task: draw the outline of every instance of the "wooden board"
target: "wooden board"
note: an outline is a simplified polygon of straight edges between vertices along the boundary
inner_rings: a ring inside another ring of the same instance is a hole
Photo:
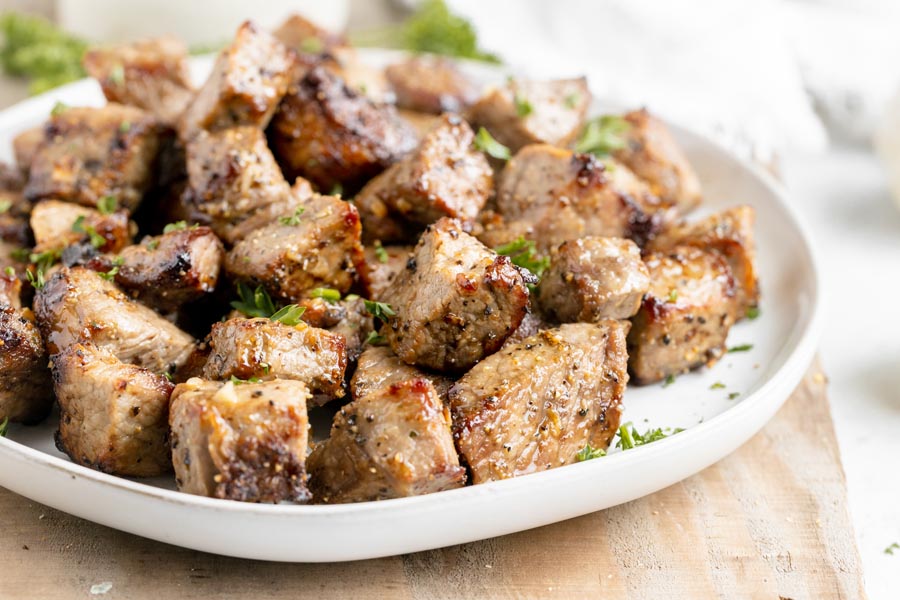
[[[4,531],[0,539],[0,598],[60,598],[89,597],[142,599],[190,598],[413,598],[671,598],[864,599],[860,561],[847,509],[845,481],[825,392],[825,379],[814,364],[803,383],[767,427],[733,455],[697,475],[650,496],[602,512],[510,536],[406,556],[352,563],[291,565],[226,558],[183,549],[135,537],[61,513],[0,489],[0,507]],[[91,586],[110,581],[112,588],[104,595],[90,595]]]

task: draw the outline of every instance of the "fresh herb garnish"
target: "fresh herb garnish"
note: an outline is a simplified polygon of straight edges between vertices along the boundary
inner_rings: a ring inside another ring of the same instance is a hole
[[[760,313],[759,307],[751,306],[746,309],[745,316],[748,320],[754,320],[759,317]]]
[[[669,293],[667,298],[667,302],[670,303],[676,303],[678,299],[678,292],[676,289],[672,289]]]
[[[749,351],[753,348],[753,344],[740,344],[742,345],[735,346],[728,348],[727,352],[730,353],[745,352]]]
[[[374,245],[374,251],[377,259],[382,263],[387,263],[389,259],[388,253],[380,241],[376,241]]]
[[[364,304],[367,311],[374,317],[382,321],[386,322],[388,318],[397,314],[395,310],[388,304],[371,300],[364,300]]]
[[[168,372],[165,372],[161,375],[164,377],[170,382],[174,381],[173,380],[173,376],[172,374]]]
[[[86,217],[82,215],[75,220],[72,226],[72,231],[85,234],[89,236],[90,242],[94,247],[99,249],[107,244],[106,238],[97,232],[94,226],[85,223]]]
[[[52,117],[58,116],[62,114],[70,108],[64,103],[60,101],[57,101],[52,108],[50,113]]]
[[[376,345],[380,345],[385,344],[386,340],[384,336],[379,334],[373,330],[367,336],[365,340],[366,344]]]
[[[311,290],[309,294],[311,298],[320,298],[330,303],[335,303],[340,301],[341,295],[339,291],[331,288],[316,288]]]
[[[599,157],[607,155],[611,152],[626,147],[625,135],[631,128],[631,124],[620,116],[606,115],[589,120],[575,146],[575,151],[581,153],[589,153]]]
[[[664,388],[675,383],[676,379],[675,375],[673,374],[668,374],[666,377],[662,386]]]
[[[87,46],[85,42],[63,31],[45,19],[16,12],[7,12],[0,17],[0,31],[3,41],[0,51],[0,64],[7,74],[29,79],[29,92],[35,94],[48,90],[64,83],[84,77],[85,73],[81,65],[82,58]]]
[[[41,289],[45,286],[44,270],[39,267],[35,267],[34,269],[29,269],[25,271],[27,281],[37,290]]]
[[[163,233],[168,233],[188,229],[188,223],[183,220],[167,224],[163,229]],[[200,225],[195,223],[195,224],[190,225],[190,229],[197,229]]]
[[[733,392],[728,394],[728,398],[729,400],[733,400],[739,397],[741,393],[737,392]]]
[[[257,377],[251,377],[248,379],[240,379],[233,375],[232,374],[229,380],[232,384],[238,385],[250,383],[259,383],[261,380]]]
[[[602,448],[593,448],[588,442],[576,455],[576,461],[581,462],[606,456],[606,450]]]
[[[56,262],[60,259],[60,251],[56,250],[52,250],[39,253],[32,253],[28,255],[28,260],[33,266],[25,271],[25,275],[28,282],[36,289],[42,289],[46,283],[45,278],[46,271]]]
[[[238,294],[240,299],[230,303],[232,307],[247,316],[254,317],[268,318],[277,311],[271,298],[261,285],[255,288],[255,290],[245,283],[239,283],[237,287]]]
[[[726,387],[724,383],[720,382],[714,382],[710,387],[711,390],[722,389]]]
[[[574,109],[577,105],[580,98],[579,94],[568,94],[564,99],[564,105],[569,109]]]
[[[296,208],[293,215],[285,217],[280,217],[279,222],[283,225],[290,226],[294,226],[299,225],[301,216],[304,212],[305,208],[301,206]]]
[[[118,202],[116,197],[107,195],[100,199],[97,204],[97,208],[100,213],[104,215],[109,215],[116,211],[118,206]]]
[[[119,267],[124,263],[124,259],[121,257],[117,257],[112,262],[113,266],[109,271],[105,272],[98,272],[98,275],[102,278],[108,281],[113,281],[115,277],[119,271]]]
[[[304,53],[313,54],[318,54],[322,52],[325,46],[322,40],[315,36],[309,36],[301,41],[300,48]]]
[[[12,201],[11,201],[7,199],[4,199],[0,200],[0,214],[7,213],[12,206]]]
[[[624,424],[620,427],[618,432],[619,438],[616,443],[616,447],[626,450],[654,442],[684,431],[684,428],[661,428],[649,429],[642,434],[637,431],[630,422]]]
[[[502,160],[509,160],[511,156],[511,150],[493,138],[489,132],[482,126],[477,133],[474,140],[474,145],[476,149],[485,153],[495,158]]]
[[[147,248],[152,251],[157,249],[160,243],[160,239],[153,239],[149,241],[148,241],[146,245]]]
[[[884,550],[884,554],[890,555],[894,555],[895,550],[900,550],[900,545],[896,542],[895,542],[890,545]]]
[[[517,94],[514,98],[514,102],[516,110],[517,116],[525,118],[533,112],[533,107],[528,99]]]
[[[6,275],[11,276],[15,276],[16,273],[14,267],[10,266],[7,266],[4,271],[5,271]]]
[[[131,128],[131,122],[126,120],[121,122],[118,129],[120,133],[125,133],[129,132]]]
[[[501,255],[508,256],[513,264],[521,268],[526,269],[539,278],[543,275],[544,271],[549,267],[550,261],[549,257],[542,257],[537,255],[536,246],[534,240],[526,240],[523,236],[519,236],[517,239],[509,243],[494,248],[494,251]]]
[[[291,304],[283,307],[270,316],[270,320],[280,322],[288,326],[296,326],[301,322],[301,318],[307,308],[296,304]]]
[[[4,418],[0,424],[0,437],[6,437],[6,436],[8,432],[9,418],[8,417],[4,417]]]
[[[125,73],[123,64],[116,64],[111,70],[108,76],[108,80],[112,83],[116,85],[120,85],[124,83],[125,77]]]

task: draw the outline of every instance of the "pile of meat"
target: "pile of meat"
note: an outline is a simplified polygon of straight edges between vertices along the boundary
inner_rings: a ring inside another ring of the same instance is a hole
[[[688,223],[682,218],[702,201],[698,179],[664,124],[643,109],[616,117],[621,138],[604,152],[579,153],[583,140],[591,96],[585,80],[510,81],[482,92],[445,58],[415,57],[381,71],[366,68],[342,39],[294,16],[274,33],[245,22],[198,90],[188,80],[185,46],[169,38],[91,50],[84,62],[110,102],[101,108],[57,106],[43,127],[23,132],[13,142],[17,164],[0,172],[0,420],[37,424],[59,405],[58,447],[76,463],[126,477],[175,475],[180,491],[241,501],[341,503],[411,496],[527,474],[576,462],[579,450],[607,447],[618,426],[626,383],[648,384],[715,362],[723,353],[729,328],[758,303],[751,208],[742,206]],[[308,413],[331,410],[334,424],[313,444]]]

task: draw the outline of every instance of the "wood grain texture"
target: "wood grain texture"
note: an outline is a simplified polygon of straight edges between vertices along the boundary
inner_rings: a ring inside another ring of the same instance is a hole
[[[0,541],[0,598],[188,598],[410,598],[585,598],[864,599],[860,561],[847,509],[845,483],[825,392],[825,380],[815,364],[801,385],[765,429],[734,454],[697,475],[650,496],[605,511],[510,536],[400,557],[351,563],[287,565],[219,557],[146,540],[84,521],[0,489],[0,512],[5,526]],[[114,587],[104,596],[90,596],[91,585],[110,581]]]

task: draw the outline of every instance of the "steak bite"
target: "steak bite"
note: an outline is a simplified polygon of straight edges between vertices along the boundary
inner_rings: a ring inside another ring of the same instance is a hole
[[[24,180],[17,170],[6,164],[0,162],[0,240],[19,245],[30,245],[31,237],[29,229],[29,214],[32,209],[31,203],[24,198],[22,192]]]
[[[307,178],[322,191],[331,191],[338,183],[346,189],[356,189],[367,180],[397,161],[416,146],[416,135],[412,127],[399,118],[392,107],[374,103],[348,87],[338,75],[321,66],[312,69],[297,83],[291,86],[272,121],[270,134],[273,150],[288,177],[302,176]]]
[[[452,387],[449,394],[456,444],[462,459],[468,464],[474,484],[527,474],[576,462],[576,454],[588,444],[593,448],[607,448],[619,424],[622,396],[628,379],[626,345],[627,323],[609,320],[593,324],[565,324],[556,329],[545,330],[514,345],[506,347],[476,365]]]
[[[185,198],[189,213],[198,221],[209,224],[225,242],[233,243],[250,233],[242,224],[253,219],[259,226],[273,221],[279,216],[290,215],[299,204],[300,199],[292,195],[292,191],[268,147],[264,133],[257,128],[247,126],[199,133],[187,143],[188,191]],[[264,217],[260,222],[259,215]]]
[[[144,367],[157,374],[172,372],[186,361],[194,348],[194,339],[149,308],[130,299],[113,284],[91,270],[82,267],[60,268],[35,295],[34,310],[49,353],[53,356],[74,344],[91,342],[99,348],[107,350],[122,362]]]
[[[256,285],[263,285],[272,297],[289,302],[294,302],[304,297],[310,289],[322,287],[331,288],[343,293],[349,290],[362,259],[361,232],[358,213],[352,204],[331,196],[314,196],[294,214],[253,232],[236,244],[226,257],[225,269],[233,278]]]
[[[171,471],[172,467],[167,439],[169,398],[174,386],[163,376],[137,366],[123,363],[110,352],[89,344],[73,344],[54,357],[52,364],[53,388],[60,405],[60,423],[56,438],[57,447],[78,464],[116,475],[144,477],[161,475]]]
[[[176,387],[172,394],[169,418],[171,433],[172,459],[179,491],[197,495],[249,502],[305,502],[311,497],[306,487],[307,476],[305,467],[308,439],[308,423],[306,403],[310,395],[305,385],[300,381],[280,380],[243,384],[212,382],[192,378]]]
[[[460,71],[455,62],[444,57],[423,55],[410,58],[400,63],[389,65],[385,70],[386,78],[395,92],[397,105],[402,108],[426,113],[439,114],[446,112],[461,113],[477,100],[478,91],[473,83]]]
[[[412,246],[383,246],[379,243],[364,248],[364,267],[360,271],[360,275],[367,297],[376,300],[388,301],[384,295],[394,277],[404,269],[411,255]]]
[[[468,124],[455,115],[445,115],[437,126],[426,135],[417,149],[368,183],[353,200],[359,209],[367,239],[380,239],[384,242],[406,240],[418,229],[446,216],[468,222],[473,222],[493,191],[492,169],[484,155],[473,148],[474,134]],[[386,216],[392,217],[400,221],[419,225],[409,225],[399,228],[400,236],[372,237],[368,235],[370,230],[377,236],[382,233],[377,225],[370,222],[374,219],[379,220]]]
[[[649,273],[641,258],[640,250],[634,242],[619,238],[587,237],[562,243],[551,255],[550,266],[544,274],[538,288],[538,300],[543,311],[562,322],[586,321],[594,322],[606,319],[628,319],[639,310],[643,296],[650,287]]]
[[[696,222],[679,224],[664,231],[650,246],[651,250],[664,251],[679,244],[691,245],[702,249],[715,251],[723,255],[728,263],[736,283],[736,301],[738,308],[738,318],[743,317],[749,309],[757,306],[759,302],[759,290],[754,235],[755,210],[751,207],[744,204],[711,215]]]
[[[633,325],[628,338],[629,367],[636,382],[640,384],[652,383],[716,361],[724,354],[726,337],[737,313],[737,300],[734,280],[727,261],[717,253],[683,245],[674,247],[664,252],[649,252],[644,259],[650,275],[650,288],[644,299],[640,310],[632,320]]]
[[[250,20],[240,26],[232,43],[219,54],[210,76],[185,111],[180,120],[179,131],[182,140],[188,140],[200,129],[212,130],[240,126],[249,126],[262,129],[266,127],[287,89],[293,74],[295,55],[273,36],[260,28]]]
[[[297,13],[290,15],[273,33],[274,37],[286,46],[299,54],[310,54],[319,55],[324,52],[330,52],[335,49],[347,46],[347,41],[342,35],[334,33],[322,28]]]
[[[484,357],[496,351],[521,322],[527,309],[529,296],[525,276],[504,256],[499,256],[463,231],[458,221],[445,218],[427,228],[403,271],[394,279],[385,294],[391,299],[394,315],[389,317],[383,331],[392,349],[404,362],[444,372],[464,372]]]
[[[40,146],[44,140],[44,130],[43,126],[38,126],[23,131],[15,136],[12,142],[15,161],[20,171],[26,175],[29,173],[33,160]]]
[[[641,246],[654,236],[665,216],[658,202],[646,186],[625,167],[610,160],[601,163],[594,155],[574,153],[568,150],[542,144],[527,146],[510,160],[502,173],[497,192],[497,212],[502,218],[498,232],[486,225],[483,239],[492,246],[508,242],[520,235],[535,241],[539,249],[546,252],[563,242],[588,236],[621,237],[632,239]]]
[[[133,212],[153,182],[157,156],[166,132],[157,119],[142,109],[111,103],[101,108],[85,107],[63,109],[52,116],[44,128],[44,141],[39,147],[32,161],[25,195],[31,202],[50,198],[96,207],[101,200],[109,196],[115,197],[120,206]]]
[[[648,184],[651,191],[667,206],[675,206],[680,213],[685,213],[697,207],[703,198],[698,177],[666,125],[644,109],[627,113],[622,117],[630,126],[624,135],[625,141],[624,147],[613,152],[613,156],[632,170],[637,176]]]
[[[476,127],[484,126],[496,140],[507,146],[514,153],[530,143],[545,143],[555,146],[564,147],[574,140],[581,129],[592,98],[585,77],[573,79],[538,81],[510,79],[505,86],[492,88],[469,110],[468,120]]]
[[[431,383],[440,398],[446,400],[448,391],[455,380],[443,375],[425,372],[405,363],[398,358],[388,346],[370,346],[360,355],[357,367],[350,382],[350,390],[353,398],[358,399],[370,394],[384,391],[391,385],[416,379],[424,379]]]
[[[146,110],[167,124],[174,124],[194,95],[187,63],[187,47],[182,41],[170,36],[166,36],[113,46],[91,48],[85,54],[82,61],[86,72],[98,81],[105,96],[108,101],[134,106]]]
[[[14,422],[35,423],[45,418],[50,411],[53,400],[47,354],[41,337],[30,310],[21,308],[20,296],[21,282],[14,276],[3,273],[0,277],[0,421],[7,419]]]
[[[310,485],[315,501],[323,503],[346,503],[412,496],[462,487],[466,478],[465,469],[460,466],[451,435],[449,414],[429,381],[423,379],[412,379],[392,384],[380,390],[356,399],[336,413],[329,439],[316,446],[309,458]]]
[[[108,252],[118,252],[131,243],[132,234],[136,227],[129,219],[127,210],[119,210],[106,214],[97,210],[69,202],[54,200],[42,200],[34,205],[29,219],[35,242],[34,252],[60,252],[69,245],[88,242],[99,251]]]
[[[346,343],[342,336],[302,323],[292,327],[266,318],[234,319],[214,324],[207,341],[211,351],[203,371],[203,378],[215,380],[227,380],[232,377],[247,380],[291,379],[304,382],[311,391],[333,397],[343,397],[343,379],[347,364]]]

